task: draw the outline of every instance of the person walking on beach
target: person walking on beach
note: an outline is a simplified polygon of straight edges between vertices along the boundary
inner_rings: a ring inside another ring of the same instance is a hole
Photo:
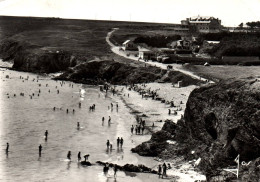
[[[71,159],[71,151],[68,151],[67,157],[70,161]]]
[[[46,130],[45,133],[45,139],[47,142],[48,138],[48,130]]]
[[[81,108],[81,102],[79,102],[79,108]]]
[[[116,178],[117,171],[118,169],[116,164],[114,164],[114,178]]]
[[[80,124],[81,123],[77,122],[77,129],[80,129]]]
[[[171,111],[172,110],[168,109],[168,115],[171,115]]]
[[[9,151],[9,143],[7,143],[6,149],[6,153],[10,152]]]
[[[163,179],[163,176],[167,177],[166,173],[167,167],[165,163],[164,163],[162,167],[163,168],[163,172],[162,177]]]
[[[81,152],[79,150],[78,155],[78,162],[82,161],[81,160]]]
[[[132,124],[131,130],[131,134],[133,134],[134,128],[134,126]]]
[[[107,149],[109,149],[110,144],[109,140],[107,140],[106,145],[107,145]]]
[[[162,168],[160,164],[158,167],[158,173],[159,179],[162,173]]]
[[[41,158],[41,155],[42,147],[40,143],[39,150],[39,155]]]
[[[122,136],[120,141],[121,149],[123,145],[123,140]]]
[[[143,135],[145,127],[144,129],[144,125],[141,130],[142,130],[142,135]]]
[[[138,126],[136,124],[135,131],[136,136],[138,131]]]

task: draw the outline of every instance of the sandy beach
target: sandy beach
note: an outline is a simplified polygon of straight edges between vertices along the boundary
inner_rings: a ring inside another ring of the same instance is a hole
[[[190,93],[197,86],[193,86],[178,88],[169,83],[149,83],[144,85],[145,87],[141,84],[137,84],[137,87],[145,90],[156,91],[159,97],[163,98],[167,101],[174,101],[175,108],[170,105],[162,102],[151,98],[142,98],[142,95],[132,89],[130,91],[129,87],[117,86],[116,89],[121,90],[120,94],[123,101],[132,111],[136,116],[141,117],[145,120],[148,127],[150,128],[154,122],[155,127],[150,131],[155,132],[161,130],[165,120],[169,119],[176,123],[181,117],[184,113],[186,103]],[[193,166],[189,162],[185,161],[181,158],[174,159],[165,161],[158,158],[154,158],[153,160],[156,161],[157,165],[153,166],[153,170],[157,170],[158,164],[169,163],[172,167],[172,169],[167,170],[168,177],[167,180],[172,181],[187,181],[206,180],[205,176],[195,171]],[[145,141],[149,140],[151,136],[150,132],[146,131],[144,135],[132,135],[131,139],[135,147]],[[136,175],[143,181],[164,181],[167,179],[161,179],[147,176],[155,176],[150,174],[140,174],[142,173]],[[175,111],[178,113],[176,115],[172,114],[168,115],[168,109],[171,109],[172,113]],[[173,146],[175,141],[169,141]],[[181,108],[181,110],[177,112],[177,108]],[[140,159],[140,164],[142,160]]]

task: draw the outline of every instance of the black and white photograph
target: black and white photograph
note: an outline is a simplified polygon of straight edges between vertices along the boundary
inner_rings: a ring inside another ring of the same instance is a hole
[[[7,182],[226,182],[260,182],[260,0],[96,0],[0,0],[0,182]]]

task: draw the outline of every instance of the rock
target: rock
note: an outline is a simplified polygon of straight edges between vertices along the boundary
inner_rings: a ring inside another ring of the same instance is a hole
[[[164,126],[163,124],[162,130],[163,130],[167,132],[171,133],[171,135],[173,135],[177,132],[175,131],[177,127],[177,126],[174,122],[170,120],[166,120]]]
[[[88,161],[81,161],[81,163],[80,161],[81,165],[86,166],[91,166],[92,164]]]
[[[99,161],[95,162],[97,163],[104,166],[107,165],[110,167],[114,167],[112,166],[116,165],[119,170],[130,172],[136,172],[151,173],[156,174],[157,172],[153,170],[152,169],[145,166],[141,164],[138,165],[138,166],[131,164],[126,164],[123,166],[118,165],[116,164],[111,163],[107,163]]]
[[[145,142],[141,144],[136,147],[131,149],[132,152],[137,153],[140,155],[145,156],[153,156],[151,157],[157,156],[162,152],[163,152],[168,145],[167,140],[169,140],[173,139],[173,136],[169,132],[162,130],[159,131],[155,133],[153,133],[151,139],[147,142]]]

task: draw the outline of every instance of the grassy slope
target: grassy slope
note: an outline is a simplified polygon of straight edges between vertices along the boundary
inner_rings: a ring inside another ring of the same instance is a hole
[[[14,17],[8,17],[4,16],[0,18],[0,41],[7,40],[14,40],[22,43],[26,42],[37,47],[35,48],[29,48],[36,53],[39,51],[48,50],[63,50],[71,52],[78,55],[83,55],[87,57],[102,56],[105,54],[110,53],[109,47],[105,41],[105,38],[107,34],[112,28],[117,27],[125,34],[137,31],[145,32],[150,31],[158,31],[168,27],[164,24],[131,22],[103,21],[87,20],[73,20],[65,19],[43,18]],[[126,35],[120,42],[124,41],[127,37]]]
[[[228,65],[222,66],[211,66],[207,67],[200,65],[186,65],[185,64],[184,69],[194,72],[196,74],[209,79],[217,81],[222,80],[226,80],[232,78],[237,78],[256,77],[260,77],[260,67],[258,66],[226,66]]]

